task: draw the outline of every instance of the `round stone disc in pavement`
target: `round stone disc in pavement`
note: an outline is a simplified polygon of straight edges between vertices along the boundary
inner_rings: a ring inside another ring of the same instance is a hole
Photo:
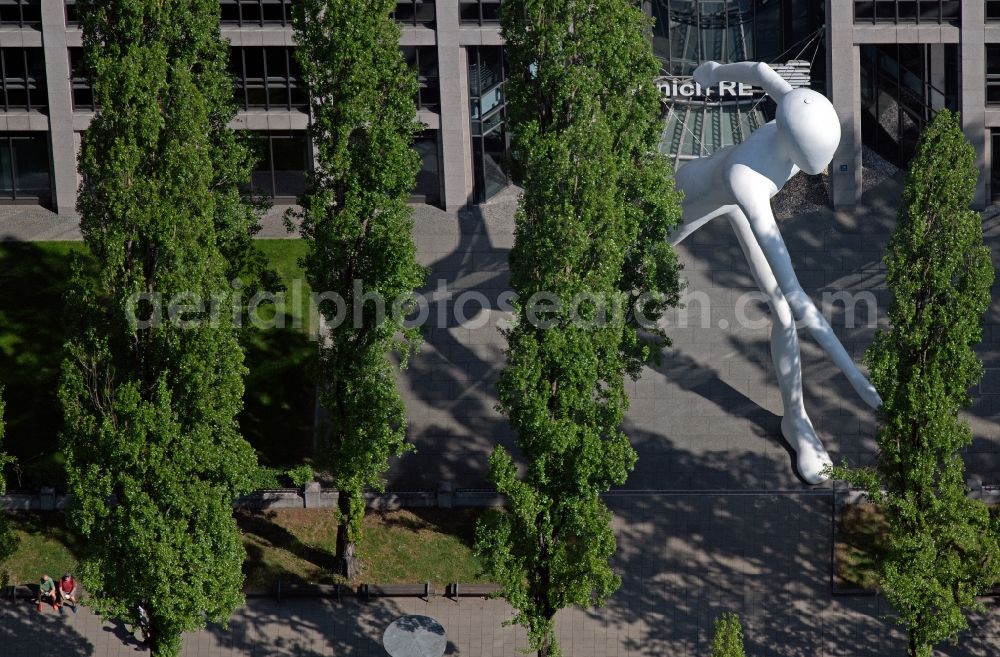
[[[407,615],[396,619],[385,630],[383,636],[383,646],[391,657],[442,657],[447,647],[447,639],[444,628],[435,620],[427,616],[417,615]]]

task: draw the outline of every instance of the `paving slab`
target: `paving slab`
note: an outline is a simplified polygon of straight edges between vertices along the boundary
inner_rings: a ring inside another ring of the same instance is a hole
[[[608,498],[620,547],[612,563],[623,584],[603,608],[563,610],[557,618],[558,637],[567,657],[706,657],[710,652],[714,619],[723,611],[735,611],[742,617],[749,657],[903,657],[905,642],[884,601],[875,597],[832,597],[830,590],[832,499],[828,492],[754,493],[734,491],[726,494],[621,492]],[[384,656],[380,643],[383,631],[397,617],[409,614],[430,616],[440,622],[448,636],[446,655],[473,657],[514,657],[527,646],[524,631],[506,624],[514,615],[503,600],[434,597],[336,601],[252,599],[234,615],[227,629],[216,626],[184,636],[183,657],[257,657]],[[42,657],[53,652],[74,657],[121,657],[144,654],[122,623],[106,622],[82,608],[78,615],[38,614],[31,604],[0,601],[0,657]],[[1000,610],[992,600],[986,613],[974,616],[972,630],[963,634],[957,647],[944,646],[938,657],[993,657],[1000,642]]]

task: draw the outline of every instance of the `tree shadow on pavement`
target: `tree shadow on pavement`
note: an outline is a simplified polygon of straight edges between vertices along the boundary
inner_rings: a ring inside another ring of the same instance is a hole
[[[211,624],[205,634],[185,636],[185,649],[191,654],[198,654],[198,647],[206,640],[237,655],[267,655],[271,657],[324,657],[331,655],[350,657],[382,654],[381,639],[384,630],[392,621],[405,613],[397,603],[389,598],[368,603],[350,598],[340,602],[323,599],[298,599],[279,602],[269,599],[255,599],[235,613],[227,629]]]
[[[513,450],[513,437],[506,419],[496,409],[496,382],[504,361],[505,342],[496,327],[502,316],[496,309],[499,295],[509,289],[508,248],[503,242],[511,238],[502,222],[491,217],[495,213],[513,215],[514,202],[501,200],[495,206],[467,207],[454,214],[422,209],[414,232],[420,255],[430,267],[424,292],[428,301],[428,318],[423,327],[424,343],[397,380],[407,406],[409,421],[408,440],[416,446],[416,451],[394,461],[388,479],[390,488],[397,490],[435,489],[440,481],[449,481],[460,487],[489,487],[487,458],[497,444]],[[469,295],[483,295],[493,310],[481,311],[483,304]],[[456,317],[457,309],[465,316],[476,328]],[[443,279],[448,294],[435,292]]]
[[[83,613],[62,615],[54,613],[38,613],[31,601],[19,601],[15,603],[3,599],[0,604],[0,657],[21,657],[25,655],[57,654],[67,657],[97,657],[94,646],[75,626],[83,617]]]
[[[667,492],[652,494],[625,490],[613,492],[605,498],[614,513],[618,549],[611,565],[622,576],[622,586],[603,608],[563,613],[559,627],[568,641],[596,641],[596,654],[613,654],[614,649],[635,656],[710,655],[714,619],[725,610],[739,613],[744,626],[747,655],[793,657],[880,657],[906,654],[904,633],[891,619],[892,611],[881,597],[831,595],[832,493],[827,487],[772,493],[740,491],[741,473],[768,467],[761,455],[743,451],[677,456],[681,468],[688,467],[694,479],[710,472],[718,478],[732,472],[732,481],[717,480],[725,492]],[[973,628],[961,636],[958,646],[943,646],[936,654],[954,657],[988,657],[1000,643],[1000,610],[992,603],[988,613],[974,617]],[[607,634],[580,635],[578,615],[605,629]]]

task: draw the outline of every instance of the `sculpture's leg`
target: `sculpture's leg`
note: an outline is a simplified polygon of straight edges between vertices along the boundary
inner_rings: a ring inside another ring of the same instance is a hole
[[[811,335],[835,364],[845,375],[857,394],[872,408],[877,408],[882,404],[876,389],[858,369],[850,355],[846,351],[827,321],[801,287],[794,272],[788,252],[774,219],[767,199],[760,199],[758,208],[743,208],[750,217],[753,234],[764,253],[774,275],[796,318],[803,322]]]
[[[763,252],[757,242],[746,216],[738,208],[729,212],[727,216],[736,234],[758,288],[766,295],[772,314],[772,326],[770,340],[771,354],[782,398],[783,414],[781,425],[782,434],[797,453],[797,467],[802,477],[811,484],[821,483],[827,479],[822,473],[823,469],[831,464],[831,460],[818,437],[805,410],[803,397],[800,349],[792,311],[778,284]]]

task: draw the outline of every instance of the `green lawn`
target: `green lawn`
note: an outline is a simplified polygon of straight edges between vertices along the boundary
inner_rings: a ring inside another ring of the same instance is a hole
[[[883,556],[887,522],[881,511],[872,504],[853,504],[845,507],[839,517],[838,538],[835,548],[837,569],[834,575],[840,587],[874,590],[878,587],[878,562]]]
[[[439,590],[451,582],[474,583],[484,581],[481,564],[472,552],[475,523],[480,511],[466,509],[419,509],[387,512],[369,512],[364,521],[364,536],[358,547],[363,569],[360,581],[379,584],[432,582]],[[358,584],[333,574],[336,536],[335,510],[280,509],[266,512],[242,512],[237,515],[248,553],[245,569],[248,591],[271,591],[279,579],[284,583]]]
[[[79,546],[76,537],[65,528],[65,516],[61,513],[36,513],[18,512],[10,515],[11,525],[19,540],[18,551],[3,565],[3,569],[10,573],[10,580],[19,584],[37,583],[43,573],[57,579],[64,573],[74,573],[77,563],[76,552]]]
[[[57,454],[57,435],[61,428],[61,410],[56,396],[63,339],[63,299],[70,273],[70,252],[83,252],[83,244],[79,242],[0,242],[0,380],[5,386],[6,412],[5,451],[18,457],[21,470],[7,469],[8,487],[37,490],[42,485],[60,483],[63,478],[61,461]]]
[[[244,399],[244,410],[239,419],[243,434],[257,450],[262,465],[284,469],[301,463],[310,457],[312,448],[312,425],[315,409],[315,369],[316,343],[311,339],[309,331],[315,324],[315,314],[310,301],[311,290],[297,261],[306,253],[306,243],[298,239],[256,240],[255,244],[263,252],[285,288],[283,310],[275,319],[273,328],[255,328],[249,325],[243,333],[243,342],[249,371]],[[260,316],[267,321],[275,317],[273,312],[262,306]]]
[[[6,476],[10,488],[36,490],[45,484],[63,488],[63,466],[57,447],[63,417],[56,395],[64,336],[63,319],[63,300],[70,274],[70,253],[87,254],[81,242],[0,242],[0,380],[5,388],[6,405],[4,450],[18,458],[18,468],[8,468]],[[286,305],[283,319],[285,328],[249,329],[242,333],[249,372],[246,382],[245,409],[238,419],[245,436],[258,450],[262,464],[282,468],[301,463],[311,452],[314,393],[313,363],[316,344],[309,339],[310,291],[297,262],[307,247],[301,239],[254,241],[289,292],[301,290],[297,303]],[[261,316],[273,317],[273,309],[261,311]]]
[[[879,562],[885,557],[888,526],[888,521],[879,507],[868,503],[860,503],[846,506],[839,515],[837,542],[835,546],[836,556],[836,570],[834,577],[837,585],[844,588],[874,591],[879,588],[878,575]],[[1000,514],[1000,507],[991,506],[990,511],[993,516]]]
[[[361,581],[373,583],[433,583],[439,590],[450,582],[473,583],[483,581],[481,564],[472,552],[473,531],[479,511],[466,509],[420,509],[411,511],[370,512],[364,522],[364,539],[358,549],[364,565]],[[244,567],[247,592],[272,591],[279,579],[284,583],[330,583],[355,584],[333,574],[336,528],[334,510],[281,509],[263,512],[242,511],[236,514],[249,557]],[[76,568],[79,543],[66,528],[64,514],[51,513],[17,513],[11,515],[12,524],[21,541],[17,552],[4,566],[13,580],[20,584],[37,582],[43,572],[56,578]]]

